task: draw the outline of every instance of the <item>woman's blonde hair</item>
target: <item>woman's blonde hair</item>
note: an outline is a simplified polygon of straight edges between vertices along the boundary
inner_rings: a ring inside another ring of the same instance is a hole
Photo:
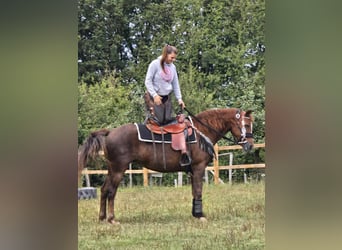
[[[160,61],[161,65],[161,66],[164,72],[165,72],[164,65],[164,63],[166,59],[168,54],[175,53],[177,56],[178,51],[176,47],[166,44],[163,48],[162,52],[161,63]]]

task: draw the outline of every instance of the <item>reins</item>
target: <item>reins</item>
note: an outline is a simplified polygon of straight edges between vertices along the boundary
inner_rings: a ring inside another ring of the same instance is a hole
[[[221,136],[223,138],[229,141],[235,143],[233,144],[237,144],[237,141],[235,140],[233,140],[225,136],[224,134],[212,127],[207,124],[204,123],[199,119],[191,112],[185,107],[184,106],[184,110],[192,117],[198,122],[202,125],[209,129],[213,131],[217,134]]]

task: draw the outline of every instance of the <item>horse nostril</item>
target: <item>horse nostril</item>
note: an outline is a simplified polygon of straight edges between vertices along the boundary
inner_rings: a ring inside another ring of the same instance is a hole
[[[253,149],[253,145],[247,142],[244,146],[245,151],[249,152],[250,151]]]

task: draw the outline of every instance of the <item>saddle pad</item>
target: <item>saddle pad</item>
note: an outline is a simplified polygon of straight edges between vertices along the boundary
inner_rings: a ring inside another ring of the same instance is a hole
[[[140,124],[134,123],[136,125],[138,133],[138,139],[141,141],[146,142],[150,142],[161,143],[163,142],[163,138],[161,134],[159,134],[153,133],[153,138],[152,137],[152,133],[144,124]],[[196,134],[194,131],[190,137],[187,137],[186,142],[191,143],[195,143],[197,142],[196,138]],[[168,134],[164,134],[164,143],[169,143],[173,142],[171,140],[172,134],[166,133]]]

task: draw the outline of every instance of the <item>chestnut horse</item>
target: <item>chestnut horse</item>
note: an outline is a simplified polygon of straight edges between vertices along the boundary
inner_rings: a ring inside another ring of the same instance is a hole
[[[186,171],[179,164],[181,153],[172,149],[170,144],[157,144],[139,141],[138,136],[137,127],[133,124],[127,124],[111,130],[105,129],[99,130],[92,133],[81,147],[79,158],[79,179],[83,168],[89,158],[94,158],[98,155],[99,151],[103,151],[108,163],[108,174],[101,189],[99,218],[101,221],[107,218],[107,222],[115,224],[114,205],[114,201],[118,187],[123,177],[131,162],[136,162],[152,170],[160,172],[171,172]],[[202,185],[205,168],[215,155],[213,147],[221,138],[227,138],[225,135],[229,130],[234,137],[236,143],[240,144],[245,151],[250,151],[253,147],[253,142],[252,128],[253,118],[250,111],[246,112],[235,108],[226,108],[222,109],[213,109],[202,112],[192,118],[194,126],[194,130],[198,139],[196,143],[189,144],[189,149],[192,159],[190,179],[191,179],[193,200],[192,215],[197,218],[205,220],[202,208]],[[107,200],[108,202],[108,218],[106,212]]]

